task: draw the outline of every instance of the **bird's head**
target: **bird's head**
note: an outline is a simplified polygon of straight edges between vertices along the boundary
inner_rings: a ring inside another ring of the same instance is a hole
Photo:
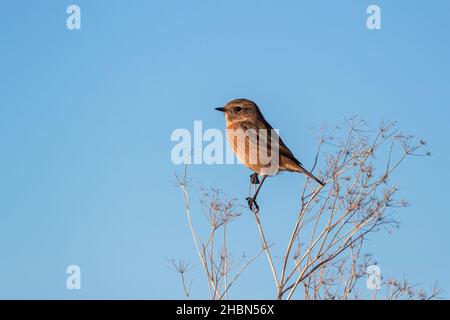
[[[224,107],[216,108],[217,112],[218,111],[224,112],[227,123],[231,123],[241,121],[256,121],[263,116],[262,115],[257,105],[253,101],[246,99],[238,99],[228,102]]]

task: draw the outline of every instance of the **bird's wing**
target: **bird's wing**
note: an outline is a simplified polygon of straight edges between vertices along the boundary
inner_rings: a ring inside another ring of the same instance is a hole
[[[280,156],[284,156],[289,159],[291,160],[300,166],[303,167],[302,163],[297,159],[296,159],[294,155],[291,151],[285,144],[279,135],[278,134],[279,144],[279,152]],[[264,119],[263,118],[264,124],[268,129],[269,133],[269,139],[271,138],[272,126]]]

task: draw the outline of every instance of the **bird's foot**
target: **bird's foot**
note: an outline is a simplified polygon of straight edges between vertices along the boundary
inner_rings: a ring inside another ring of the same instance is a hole
[[[258,179],[258,174],[256,173],[252,173],[254,174],[250,175],[250,178],[251,184],[260,184],[259,177]]]
[[[259,212],[259,207],[257,203],[255,198],[247,197],[246,199],[248,203],[249,209],[254,212],[256,213]]]

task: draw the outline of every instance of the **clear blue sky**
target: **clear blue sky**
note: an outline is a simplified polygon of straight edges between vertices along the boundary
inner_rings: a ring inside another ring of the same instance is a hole
[[[183,169],[172,164],[170,135],[175,128],[192,128],[194,120],[202,120],[206,128],[224,128],[224,118],[212,109],[233,98],[246,97],[258,102],[269,121],[280,130],[284,140],[306,165],[311,165],[316,136],[308,128],[342,122],[342,115],[358,115],[375,125],[383,118],[397,120],[400,129],[426,139],[434,157],[411,159],[396,176],[402,197],[411,201],[411,206],[400,213],[401,228],[393,234],[381,234],[372,238],[369,247],[386,277],[403,275],[428,287],[437,279],[447,293],[450,289],[450,213],[447,205],[450,157],[448,126],[450,115],[450,3],[446,1],[263,1],[259,0],[187,1],[120,1],[116,0],[38,1],[2,1],[0,8],[0,298],[183,298],[177,275],[168,269],[167,258],[182,258],[198,265],[183,210],[181,193],[174,186],[173,172]],[[283,175],[267,184],[260,199],[271,240],[276,241],[286,233],[290,216],[296,213],[297,191],[303,178],[296,175]],[[242,198],[246,195],[249,171],[241,166],[200,166],[191,168],[190,177],[195,186],[220,187],[232,196]],[[263,256],[232,292],[234,298],[273,298],[272,279]],[[245,215],[232,228],[235,252],[255,253],[260,243],[251,216]],[[68,291],[65,286],[65,268],[71,264],[80,265],[82,272],[82,291]],[[66,7],[74,2],[82,9],[82,30],[70,31],[65,28]],[[366,28],[366,8],[374,2],[382,8],[382,30],[370,31]],[[207,290],[199,265],[193,274],[193,297],[207,299]],[[195,210],[197,227],[204,228],[203,216]],[[192,199],[195,204],[199,194],[194,192]],[[284,208],[275,207],[283,200]]]

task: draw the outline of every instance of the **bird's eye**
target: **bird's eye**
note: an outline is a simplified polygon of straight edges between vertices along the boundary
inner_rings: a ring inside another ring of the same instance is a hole
[[[236,108],[235,106],[235,111],[238,112],[242,111],[242,107],[238,106]]]

